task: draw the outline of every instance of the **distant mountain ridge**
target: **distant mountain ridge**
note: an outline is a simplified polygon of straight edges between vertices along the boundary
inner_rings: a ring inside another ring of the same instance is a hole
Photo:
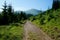
[[[42,12],[41,10],[34,9],[30,9],[26,11],[22,11],[23,12],[25,12],[27,14],[31,14],[36,15]],[[21,11],[17,11],[14,12],[17,13],[21,13]]]
[[[42,12],[42,11],[35,9],[31,9],[24,12],[27,14],[31,14],[36,15],[41,12]]]

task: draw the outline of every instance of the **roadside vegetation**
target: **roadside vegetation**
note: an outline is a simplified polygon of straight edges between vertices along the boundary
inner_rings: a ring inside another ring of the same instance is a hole
[[[0,40],[22,40],[23,38],[23,26],[26,21],[27,17],[25,13],[23,11],[19,12],[14,11],[14,10],[10,4],[8,6],[5,0],[2,10],[2,12],[0,12]]]
[[[30,19],[32,22],[32,23],[36,25],[46,33],[53,39],[56,40],[60,40],[60,8],[59,4],[60,6],[60,1],[56,0],[58,1],[53,1],[53,4],[52,9],[48,9],[48,10],[41,13],[35,16],[30,17]]]
[[[23,28],[21,24],[16,24],[18,23],[9,25],[0,26],[0,40],[22,40],[23,36]]]

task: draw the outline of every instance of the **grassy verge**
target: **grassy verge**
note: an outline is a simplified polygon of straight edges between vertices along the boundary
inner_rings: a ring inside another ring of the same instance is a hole
[[[60,22],[58,21],[51,20],[51,21],[43,25],[40,25],[39,20],[34,20],[32,23],[36,25],[46,33],[53,39],[56,40],[60,40]]]
[[[21,25],[15,24],[11,24],[13,25],[1,26],[0,27],[0,40],[22,40],[23,36],[23,27]]]
[[[29,32],[28,34],[29,34],[28,40],[40,40],[40,38],[37,34],[33,32]]]

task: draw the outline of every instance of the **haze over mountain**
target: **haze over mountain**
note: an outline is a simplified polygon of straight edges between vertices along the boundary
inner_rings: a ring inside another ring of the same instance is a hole
[[[31,14],[35,15],[41,12],[42,12],[42,11],[35,9],[31,9],[24,12],[27,14]]]

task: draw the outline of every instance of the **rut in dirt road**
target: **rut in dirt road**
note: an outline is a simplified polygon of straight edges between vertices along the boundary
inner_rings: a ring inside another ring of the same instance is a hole
[[[40,31],[42,30],[38,28],[30,22],[28,21],[27,21],[24,26],[24,35],[23,40],[53,40],[48,36],[42,31]]]

